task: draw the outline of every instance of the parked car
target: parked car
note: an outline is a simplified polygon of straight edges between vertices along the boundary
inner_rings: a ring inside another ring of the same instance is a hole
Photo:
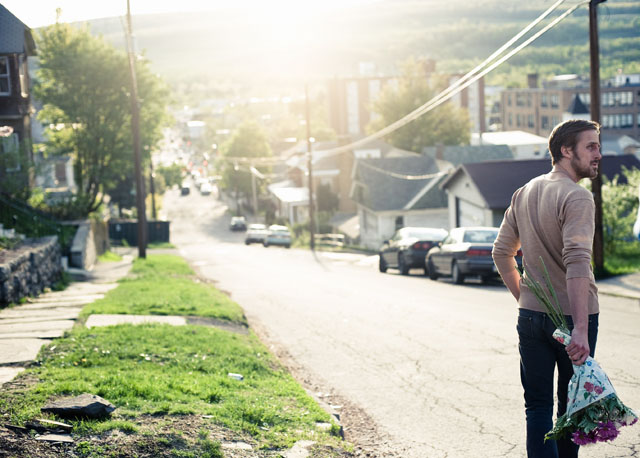
[[[386,272],[389,267],[397,268],[402,275],[408,275],[410,268],[425,268],[425,254],[438,242],[442,241],[447,234],[446,229],[423,227],[405,227],[396,231],[390,240],[385,241],[379,251],[379,268],[380,272]]]
[[[247,229],[246,220],[244,216],[235,216],[231,218],[230,225],[230,230],[233,231],[244,231]]]
[[[266,225],[258,223],[248,224],[245,240],[245,244],[248,245],[252,243],[264,243],[268,232]]]
[[[430,249],[425,260],[427,274],[433,281],[442,276],[451,276],[454,283],[462,284],[467,276],[480,276],[483,282],[499,276],[492,258],[492,247],[498,233],[498,227],[460,227],[451,230],[443,242]],[[519,250],[516,258],[519,268],[522,264],[522,254]]]
[[[278,225],[272,225],[268,227],[268,232],[264,241],[263,240],[263,244],[266,248],[271,245],[279,245],[287,247],[285,248],[290,248],[292,240],[291,234],[289,230],[286,226]]]
[[[203,196],[210,195],[212,191],[212,185],[208,182],[204,182],[206,183],[201,184],[200,188],[200,192]]]
[[[181,195],[189,195],[190,193],[191,187],[189,183],[187,182],[183,182],[181,185]]]

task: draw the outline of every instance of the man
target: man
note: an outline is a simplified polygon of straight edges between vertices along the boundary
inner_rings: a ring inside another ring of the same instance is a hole
[[[577,457],[579,448],[568,439],[557,441],[544,441],[544,435],[553,427],[553,384],[555,367],[558,366],[558,417],[566,411],[568,383],[573,373],[572,364],[581,365],[589,355],[593,356],[597,337],[599,307],[596,287],[591,267],[595,206],[591,192],[576,183],[584,178],[593,178],[597,176],[600,158],[599,124],[584,120],[570,120],[557,125],[549,137],[549,148],[552,158],[552,169],[550,173],[537,177],[515,192],[505,215],[493,248],[493,257],[502,279],[519,304],[518,326],[521,380],[524,391],[526,416],[527,452],[529,458],[551,457],[556,458]],[[572,330],[572,343],[565,348],[551,337],[555,327],[534,295],[521,281],[514,258],[519,247],[522,251],[524,263],[530,275],[545,285],[540,257],[544,261],[563,312]]]

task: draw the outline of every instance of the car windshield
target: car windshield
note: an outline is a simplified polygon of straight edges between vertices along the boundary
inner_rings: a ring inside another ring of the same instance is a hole
[[[446,235],[445,231],[440,232],[431,230],[418,230],[414,229],[406,233],[405,237],[409,238],[424,239],[429,239],[439,241],[443,239]]]
[[[250,230],[262,230],[266,229],[266,226],[261,224],[251,224],[249,227]]]
[[[471,243],[493,243],[497,237],[498,231],[496,230],[470,230],[466,231],[462,242]]]

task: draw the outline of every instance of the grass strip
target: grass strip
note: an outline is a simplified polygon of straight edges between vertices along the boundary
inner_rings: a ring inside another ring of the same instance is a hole
[[[213,327],[193,325],[177,326],[147,324],[87,328],[77,326],[41,350],[35,364],[21,373],[13,389],[0,391],[0,414],[11,424],[23,425],[34,418],[56,418],[39,411],[51,399],[88,393],[99,395],[118,407],[108,420],[73,420],[75,441],[88,451],[79,456],[94,456],[100,445],[88,446],[86,440],[106,432],[115,431],[138,436],[141,441],[151,434],[146,430],[145,418],[162,418],[177,424],[184,418],[195,416],[212,425],[227,428],[242,435],[250,435],[260,449],[277,450],[292,446],[297,440],[308,439],[342,449],[345,445],[336,436],[339,430],[337,424],[328,430],[318,428],[317,423],[330,423],[331,419],[278,362],[253,333],[235,333]],[[191,314],[214,317],[245,323],[241,308],[213,286],[199,282],[183,258],[171,255],[151,255],[146,260],[136,259],[129,278],[125,279],[103,299],[85,307],[82,314],[107,313]],[[206,437],[190,447],[218,447]],[[231,377],[229,373],[242,374],[242,381]],[[218,456],[215,452],[204,455],[198,453],[192,456]],[[156,446],[165,438],[159,437]]]
[[[209,317],[239,323],[248,324],[241,308],[226,295],[211,285],[198,279],[193,271],[182,257],[173,255],[155,254],[143,259],[137,258],[132,268],[130,276],[119,281],[119,286],[107,293],[105,297],[83,308],[80,317],[84,319],[92,314],[176,315]]]

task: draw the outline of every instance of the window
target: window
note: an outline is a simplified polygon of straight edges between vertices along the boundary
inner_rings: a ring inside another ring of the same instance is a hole
[[[532,103],[532,96],[529,92],[529,94],[527,94],[527,107],[531,107]]]
[[[516,106],[524,106],[525,104],[525,99],[524,94],[520,93],[517,93],[516,96]]]
[[[517,127],[521,127],[522,122],[521,121],[521,116],[522,115],[518,114],[516,116],[516,121]]]
[[[578,96],[581,101],[587,106],[591,105],[590,104],[590,93],[579,93]]]
[[[507,105],[510,106],[512,105],[512,100],[510,92],[508,95],[507,93]],[[640,91],[639,94],[640,96]]]
[[[547,107],[548,105],[548,95],[546,94],[542,94],[541,97],[541,107]]]
[[[551,94],[550,98],[551,100],[551,107],[554,108],[558,108],[559,106],[559,98],[558,94]]]
[[[7,56],[0,56],[0,95],[10,95],[10,83],[9,64],[9,60]]]
[[[5,137],[0,137],[0,162],[5,168],[5,172],[15,172],[20,170],[19,142],[18,134],[14,133]]]
[[[397,216],[395,220],[395,226],[396,230],[400,229],[400,228],[404,227],[404,220],[403,216]]]
[[[552,127],[554,127],[559,124],[559,118],[556,116],[552,116],[551,121],[552,119]]]
[[[509,113],[508,116],[508,125],[511,126],[513,125],[513,118],[512,113]]]
[[[545,129],[549,129],[549,120],[548,116],[541,116],[541,128],[547,130]]]
[[[534,121],[534,116],[531,114],[529,114],[528,117],[528,126],[529,128],[533,128],[535,126]]]

